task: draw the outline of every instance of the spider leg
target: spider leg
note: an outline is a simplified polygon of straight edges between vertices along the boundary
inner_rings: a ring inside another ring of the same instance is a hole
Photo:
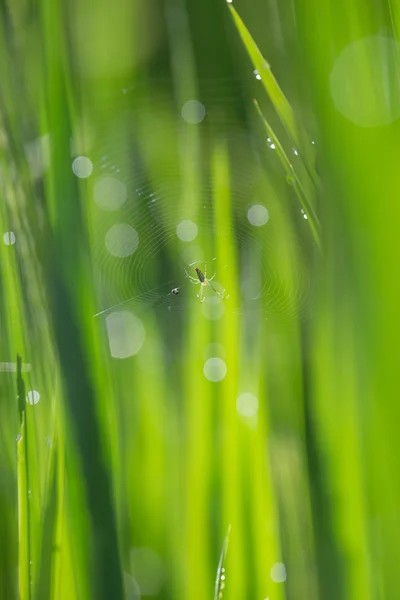
[[[210,288],[223,299],[225,299],[229,298],[229,293],[226,297],[225,294],[226,290],[224,289],[222,293],[221,293],[217,290],[210,284],[209,283]],[[208,281],[210,281],[209,279]]]
[[[201,303],[204,302],[205,298],[203,294],[203,284],[200,288],[199,294],[197,296],[200,300]]]
[[[207,279],[208,282],[213,280],[215,278],[216,274],[215,272],[214,275],[210,278]]]

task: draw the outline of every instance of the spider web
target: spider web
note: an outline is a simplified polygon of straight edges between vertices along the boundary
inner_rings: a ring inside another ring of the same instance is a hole
[[[267,198],[254,198],[254,181],[259,170],[272,164],[281,182],[285,179],[274,152],[270,150],[260,127],[251,134],[245,116],[237,114],[243,104],[239,83],[231,80],[202,82],[203,95],[196,99],[204,104],[206,111],[205,119],[197,124],[185,123],[168,82],[158,81],[149,95],[147,84],[121,88],[102,102],[106,116],[98,128],[90,157],[94,167],[89,184],[92,198],[91,217],[92,252],[99,300],[97,316],[105,315],[114,310],[142,307],[163,310],[183,311],[190,302],[198,302],[198,289],[185,278],[185,270],[195,263],[203,271],[206,260],[208,278],[216,272],[215,287],[221,292],[226,286],[226,273],[235,268],[240,290],[239,301],[225,300],[225,309],[239,314],[244,310],[261,310],[267,314],[297,315],[306,313],[311,284],[307,266],[307,252],[310,246],[309,231],[297,204],[293,200],[280,207],[288,220],[295,221],[298,235],[290,237],[297,263],[289,275],[276,258],[276,241],[280,234],[280,227]],[[215,223],[215,198],[212,164],[212,148],[216,140],[222,141],[229,155],[231,219],[217,230]],[[123,247],[126,257],[114,256],[105,242],[108,232],[121,224],[132,226],[138,236],[138,243],[133,253]],[[96,184],[107,178],[118,182],[126,198],[116,210],[105,209],[96,202]],[[234,241],[238,269],[209,248],[218,237]],[[182,183],[182,153],[193,157],[196,186],[195,198],[187,197],[190,189]],[[269,221],[262,227],[254,227],[247,218],[248,208],[254,204],[263,204],[269,209]],[[177,235],[177,225],[183,221],[196,223],[198,235],[191,241],[181,241]],[[168,132],[168,139],[163,130],[164,125]],[[201,240],[212,241],[203,245]]]

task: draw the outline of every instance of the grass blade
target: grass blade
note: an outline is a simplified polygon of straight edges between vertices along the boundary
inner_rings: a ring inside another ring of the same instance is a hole
[[[218,565],[215,585],[215,589],[214,600],[219,600],[222,596],[223,590],[225,586],[225,572],[224,565],[227,552],[230,533],[231,529],[231,525],[229,525],[224,541],[219,561]]]
[[[22,364],[21,356],[17,356],[17,383],[18,405],[20,420],[20,433],[17,445],[17,470],[18,492],[18,525],[19,547],[19,600],[30,600],[31,596],[30,583],[30,547],[29,502],[28,459],[27,433],[25,404],[25,384],[21,374]]]
[[[35,598],[42,599],[50,599],[52,596],[51,592],[54,579],[54,558],[56,550],[55,545],[55,540],[58,516],[57,512],[59,500],[58,499],[58,465],[59,463],[57,446],[52,453],[49,475],[48,489],[46,495],[47,504],[44,514],[42,538],[41,542],[40,565],[38,581]]]
[[[254,67],[259,73],[263,85],[275,108],[283,124],[289,135],[298,148],[299,144],[299,136],[294,113],[288,101],[275,78],[268,64],[241,18],[233,6],[229,3],[229,8],[233,17],[237,29]]]
[[[321,248],[319,234],[318,232],[320,225],[318,218],[313,208],[313,202],[302,183],[300,175],[297,172],[290,161],[282,145],[270,125],[267,121],[260,108],[258,102],[254,99],[254,104],[267,132],[275,147],[277,154],[283,165],[288,177],[293,179],[293,185],[295,192],[306,215],[315,241],[318,247]]]

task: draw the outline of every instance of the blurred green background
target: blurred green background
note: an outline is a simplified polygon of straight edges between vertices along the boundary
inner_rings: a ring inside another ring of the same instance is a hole
[[[80,1],[9,0],[0,4],[0,599],[42,600],[235,599],[282,600],[397,600],[400,596],[397,565],[400,554],[399,343],[400,335],[399,232],[400,2],[396,0],[262,0],[226,2],[214,0]],[[212,279],[200,303],[199,290],[185,275],[196,277],[195,266]],[[222,550],[230,526],[228,551]]]

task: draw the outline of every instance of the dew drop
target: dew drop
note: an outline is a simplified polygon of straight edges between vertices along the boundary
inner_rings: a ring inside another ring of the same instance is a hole
[[[3,240],[5,245],[11,245],[15,244],[16,238],[14,232],[10,231],[11,232],[6,232],[3,236]]]
[[[30,405],[34,405],[38,403],[40,399],[40,394],[38,391],[34,390],[30,390],[27,395],[26,400]]]

